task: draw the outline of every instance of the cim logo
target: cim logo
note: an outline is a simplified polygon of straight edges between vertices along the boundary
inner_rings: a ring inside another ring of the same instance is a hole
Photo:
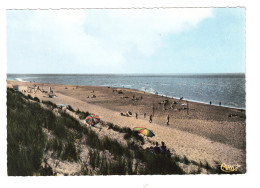
[[[239,167],[241,166],[239,165],[228,165],[224,163],[220,164],[222,165],[217,165],[220,167],[221,171],[226,172],[237,172]]]

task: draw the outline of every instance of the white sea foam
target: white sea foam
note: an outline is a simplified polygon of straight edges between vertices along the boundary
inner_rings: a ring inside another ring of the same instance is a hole
[[[29,81],[25,81],[21,78],[16,78],[17,81],[23,82],[27,82]]]
[[[148,91],[152,93],[155,93],[155,90],[153,88],[149,88]]]
[[[133,85],[123,85],[123,87],[128,88],[132,88]]]

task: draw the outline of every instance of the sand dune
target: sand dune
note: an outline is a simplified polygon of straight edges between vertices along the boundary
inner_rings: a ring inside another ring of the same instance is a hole
[[[185,155],[190,159],[199,162],[203,162],[207,161],[211,166],[215,165],[215,161],[232,165],[242,165],[238,168],[244,173],[246,169],[245,132],[245,111],[235,109],[209,105],[192,102],[188,102],[189,107],[189,111],[185,110],[181,104],[186,104],[188,101],[181,101],[151,94],[139,91],[121,88],[115,88],[92,86],[69,86],[54,84],[50,84],[34,83],[42,89],[47,90],[51,86],[57,96],[56,98],[48,98],[45,93],[38,92],[29,94],[42,100],[49,100],[57,104],[70,104],[73,108],[98,114],[102,117],[103,121],[110,122],[119,126],[132,128],[138,126],[146,127],[152,130],[156,135],[152,138],[148,138],[152,141],[164,141],[169,149],[179,155]],[[163,106],[157,103],[167,99],[171,105],[173,101],[179,102],[173,109],[169,109],[169,105]],[[8,81],[8,84],[17,84],[27,86],[32,86],[32,83]],[[119,112],[125,112],[127,111],[134,112],[132,117],[121,116]],[[152,123],[149,123],[149,115],[153,113],[153,106],[155,115]],[[170,126],[166,125],[166,116],[170,114]],[[138,119],[134,116],[136,111],[138,114]],[[133,96],[140,100],[132,100]],[[144,113],[148,115],[144,119]],[[116,137],[112,133],[110,137]],[[230,117],[231,113],[235,116]]]

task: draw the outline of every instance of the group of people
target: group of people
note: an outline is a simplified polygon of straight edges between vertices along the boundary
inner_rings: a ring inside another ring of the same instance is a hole
[[[221,100],[219,103],[219,106],[221,106]],[[212,101],[210,101],[210,106],[212,103]]]
[[[149,123],[152,123],[152,119],[153,115],[150,115],[149,118]],[[138,119],[138,113],[136,111],[135,114],[136,119]],[[147,114],[145,113],[144,113],[144,117],[145,119]],[[121,114],[122,116],[122,113]]]
[[[156,142],[155,147],[151,147],[147,148],[147,150],[155,154],[165,154],[170,155],[170,153],[169,148],[168,150],[164,142],[162,140],[161,145],[160,147],[158,142]]]
[[[132,100],[142,100],[143,98],[141,95],[140,98],[135,96],[136,95],[133,95]]]
[[[152,113],[149,117],[149,123],[152,123],[153,114],[152,116]],[[170,121],[170,117],[168,114],[167,119],[167,124],[169,127]],[[136,119],[138,119],[138,114],[136,111],[135,114]],[[144,113],[144,117],[145,119],[147,114],[145,113]],[[122,116],[122,113],[121,114]]]
[[[50,86],[49,88],[49,91],[45,91],[44,89],[40,89],[40,88],[39,84],[37,87],[34,83],[33,87],[35,95],[38,91],[39,91],[43,93],[46,93],[53,94],[53,90]]]

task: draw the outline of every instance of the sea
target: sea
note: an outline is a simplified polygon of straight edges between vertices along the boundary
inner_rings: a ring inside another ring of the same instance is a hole
[[[237,73],[235,74],[162,74],[7,74],[7,79],[27,82],[55,83],[56,84],[81,85],[97,86],[118,87],[135,89],[146,92],[170,97],[179,98],[183,97],[184,100],[206,103],[212,102],[212,105],[219,105],[220,101],[222,106],[241,109],[246,109],[245,74],[241,73]]]

